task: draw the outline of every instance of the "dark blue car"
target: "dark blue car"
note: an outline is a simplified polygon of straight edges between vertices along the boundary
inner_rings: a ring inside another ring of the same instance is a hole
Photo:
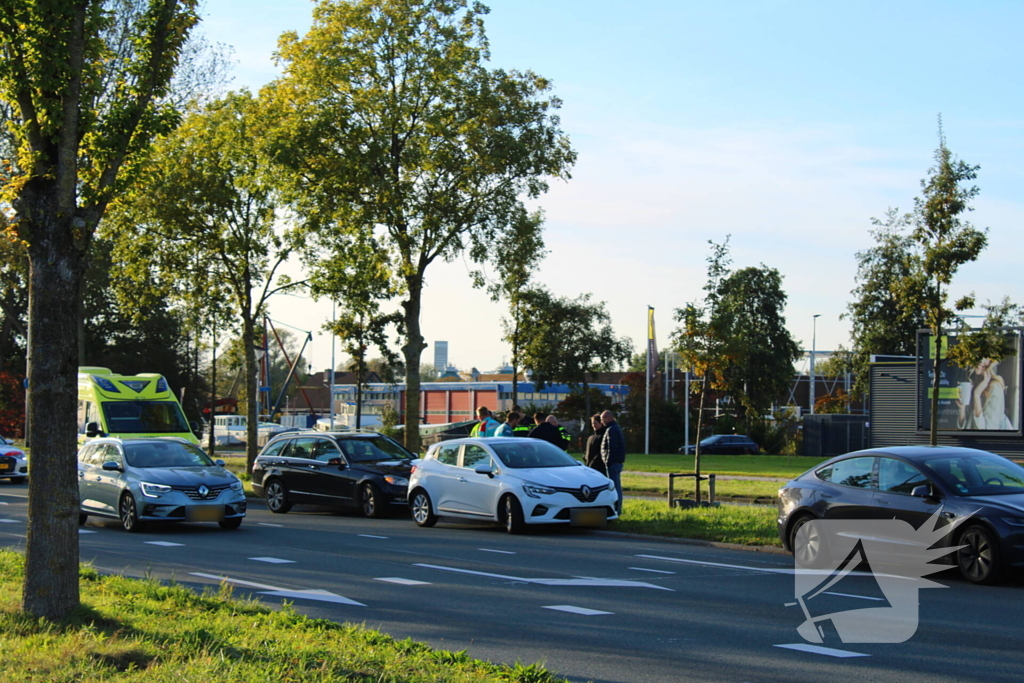
[[[908,446],[865,450],[838,456],[820,464],[784,485],[779,492],[778,530],[784,546],[793,552],[797,531],[809,521],[815,519],[901,519],[918,528],[940,509],[940,525],[962,521],[943,542],[949,546],[964,546],[947,556],[946,560],[955,563],[965,578],[976,583],[996,583],[1012,569],[1024,565],[1024,468],[1001,456],[985,451],[955,447]]]

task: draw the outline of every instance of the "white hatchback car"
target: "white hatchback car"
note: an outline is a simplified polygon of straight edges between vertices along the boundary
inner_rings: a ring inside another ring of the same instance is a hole
[[[492,520],[503,524],[509,533],[521,533],[528,524],[570,524],[576,526],[604,526],[607,521],[617,517],[615,510],[617,495],[612,481],[595,470],[583,465],[552,444],[538,439],[519,437],[494,437],[490,438],[465,438],[442,442],[431,447],[423,459],[415,461],[409,484],[409,500],[413,518],[420,527],[433,526],[439,517]]]

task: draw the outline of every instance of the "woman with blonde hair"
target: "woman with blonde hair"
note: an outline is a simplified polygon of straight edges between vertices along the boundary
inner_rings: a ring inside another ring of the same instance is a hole
[[[1013,426],[1005,411],[1006,394],[1006,383],[996,371],[999,362],[984,358],[973,371],[973,375],[981,377],[981,381],[971,387],[968,405],[964,405],[963,398],[957,400],[959,414],[958,425],[959,429],[994,430],[1014,430]]]

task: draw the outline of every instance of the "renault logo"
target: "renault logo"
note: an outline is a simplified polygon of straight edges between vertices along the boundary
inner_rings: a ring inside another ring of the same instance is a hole
[[[197,489],[198,493],[201,497],[207,497],[210,491],[208,487],[204,484],[201,484]]]
[[[591,490],[589,486],[583,485],[581,488],[581,492],[582,496],[586,499],[590,498],[591,494]]]

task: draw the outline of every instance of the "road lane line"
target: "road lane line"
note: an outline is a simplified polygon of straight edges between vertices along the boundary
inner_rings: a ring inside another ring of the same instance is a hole
[[[822,594],[844,597],[854,598],[875,601],[880,601],[885,602],[888,601],[884,598],[864,596],[844,593],[832,592],[826,591]]]
[[[0,523],[19,523],[19,520],[11,519],[0,519]]]
[[[415,580],[398,577],[381,577],[374,580],[402,585],[414,586],[412,585],[432,585],[428,582]]]
[[[661,570],[652,569],[635,567],[629,567],[631,570],[662,574],[671,575],[675,575],[676,572]]]
[[[78,533],[81,534],[94,534],[98,532],[94,530],[93,530],[79,529]]]
[[[296,563],[295,561],[277,558],[269,557],[252,557],[248,560],[264,562],[274,564]]]
[[[280,528],[284,526],[282,524],[264,523],[257,523],[257,525],[262,526]]]
[[[799,651],[839,658],[868,657],[871,655],[865,654],[802,643],[796,644],[780,644],[774,645],[774,647]]]
[[[636,557],[688,564],[755,571],[778,574],[793,575],[796,573],[796,569],[781,568],[777,569],[711,562],[669,557],[649,555],[636,555]]]
[[[359,537],[387,540],[389,537],[385,536],[366,534],[358,534]]]
[[[183,547],[185,544],[163,541],[149,541],[143,543],[146,544],[165,547]]]
[[[484,548],[478,548],[479,551],[485,552],[502,554],[513,555],[517,554],[516,552],[510,551],[501,550]]]
[[[478,571],[423,563],[415,563],[414,566],[500,579],[532,584],[552,586],[613,587],[641,587],[674,592],[673,589],[644,582],[625,580],[586,578],[564,579],[548,579],[526,578]]]
[[[543,606],[543,608],[553,610],[577,614],[586,616],[607,615],[615,614],[611,612],[590,609],[568,605],[554,605],[550,606]]]

